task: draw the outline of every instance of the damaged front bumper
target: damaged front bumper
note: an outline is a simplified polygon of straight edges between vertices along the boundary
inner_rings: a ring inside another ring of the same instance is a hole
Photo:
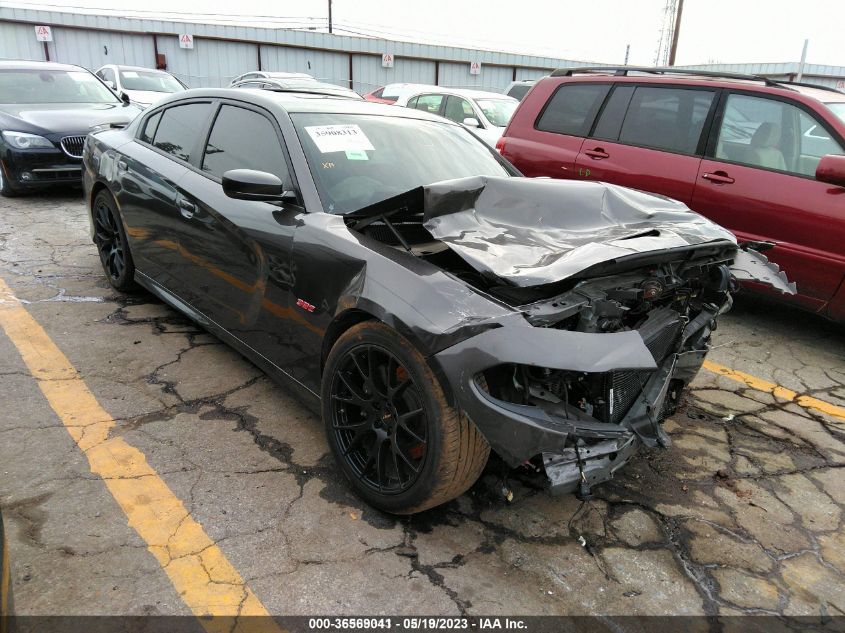
[[[582,481],[591,486],[610,479],[642,445],[668,448],[671,442],[660,423],[673,409],[678,395],[702,366],[716,310],[688,323],[668,320],[655,328],[611,333],[590,333],[533,327],[506,327],[489,330],[437,354],[436,359],[451,384],[457,405],[476,425],[496,452],[513,468],[540,454],[553,493],[573,492]],[[607,375],[610,401],[624,402],[625,415],[605,415],[616,422],[600,420],[570,402],[518,404],[495,398],[477,377],[485,371],[502,363]],[[613,392],[617,377],[641,376],[644,384],[638,385],[636,398],[622,398]],[[666,336],[673,336],[674,346],[666,350]]]

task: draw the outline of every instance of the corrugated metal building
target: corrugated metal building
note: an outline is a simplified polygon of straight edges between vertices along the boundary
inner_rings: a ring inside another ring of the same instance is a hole
[[[789,81],[796,81],[799,70],[799,62],[787,62],[783,63],[753,63],[731,64],[710,64],[683,66],[679,68],[700,70],[717,71],[757,75],[776,80]],[[805,64],[801,81],[822,85],[845,91],[845,67],[813,64]]]
[[[48,60],[81,65],[93,70],[107,63],[156,67],[156,54],[164,54],[167,69],[191,87],[227,85],[236,76],[255,69],[305,72],[326,81],[351,87],[358,92],[366,92],[387,83],[408,82],[503,91],[512,80],[537,78],[559,67],[582,65],[588,62],[370,38],[344,36],[310,31],[154,20],[4,7],[0,7],[0,59]],[[51,26],[52,42],[37,42],[34,28],[39,25]],[[194,36],[194,49],[180,48],[179,35],[186,33]],[[382,53],[394,54],[394,67],[382,67]],[[470,62],[481,62],[480,74],[470,74]]]

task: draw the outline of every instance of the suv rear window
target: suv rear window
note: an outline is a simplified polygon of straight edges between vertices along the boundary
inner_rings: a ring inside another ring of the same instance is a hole
[[[596,115],[610,88],[609,84],[586,83],[567,83],[558,88],[552,96],[542,112],[536,124],[537,130],[577,136],[586,136],[589,132]]]

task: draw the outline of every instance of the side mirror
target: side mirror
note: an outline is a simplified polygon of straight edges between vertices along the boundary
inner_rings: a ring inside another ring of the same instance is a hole
[[[129,105],[131,100],[130,99],[129,95],[125,92],[121,92],[120,94],[120,98],[124,105]]]
[[[224,193],[231,198],[245,200],[266,201],[270,202],[275,201],[280,202],[284,201],[293,202],[296,198],[294,192],[285,190],[282,180],[275,175],[265,172],[247,169],[236,169],[227,171],[222,175],[222,185]]]
[[[468,117],[463,120],[462,124],[469,127],[473,127],[477,128],[480,127],[480,123],[477,118],[472,117]]]
[[[110,89],[115,90],[116,90],[116,86],[114,81],[108,80],[103,80],[104,82]]]
[[[839,155],[827,155],[822,157],[817,167],[815,176],[818,181],[841,187],[845,187],[845,156]]]

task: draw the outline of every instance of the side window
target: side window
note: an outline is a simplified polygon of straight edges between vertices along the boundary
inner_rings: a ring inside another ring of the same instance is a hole
[[[250,169],[268,172],[274,174],[287,184],[290,180],[281,145],[274,126],[266,117],[256,112],[235,106],[223,105],[214,123],[206,146],[202,164],[202,170],[218,178],[222,177],[223,173],[232,169]]]
[[[140,140],[147,143],[152,143],[158,126],[162,116],[161,111],[148,118],[144,124],[144,129],[140,136]]]
[[[536,129],[543,131],[578,136],[586,136],[589,132],[596,115],[611,87],[606,84],[584,83],[582,84],[564,84],[556,90],[548,102],[536,123]]]
[[[203,132],[211,109],[211,103],[192,103],[190,104],[171,107],[165,110],[155,132],[153,145],[165,152],[179,159],[186,161],[191,161],[191,153],[197,143],[199,135]]]
[[[715,153],[716,158],[767,169],[772,169],[812,177],[821,157],[827,154],[844,154],[843,148],[815,118],[796,106],[780,100],[731,93],[726,103]]]
[[[462,123],[465,118],[476,118],[476,115],[471,105],[467,100],[460,97],[449,95],[447,99],[444,113],[445,117],[455,122]]]
[[[111,82],[112,86],[116,87],[115,78],[115,74],[113,70],[108,68],[103,68],[98,74],[100,78],[107,82]]]
[[[409,108],[416,109],[417,105],[417,101],[418,99],[417,97],[413,97],[408,101],[407,106]]]
[[[422,95],[417,98],[417,103],[415,107],[417,109],[434,114],[438,114],[443,100],[443,95],[430,94],[428,95]]]
[[[636,87],[629,105],[619,136],[620,142],[687,154],[696,154],[704,123],[716,93],[709,91],[679,88],[647,87]]]
[[[372,96],[377,98],[381,98],[384,90],[384,86],[370,93]]]

